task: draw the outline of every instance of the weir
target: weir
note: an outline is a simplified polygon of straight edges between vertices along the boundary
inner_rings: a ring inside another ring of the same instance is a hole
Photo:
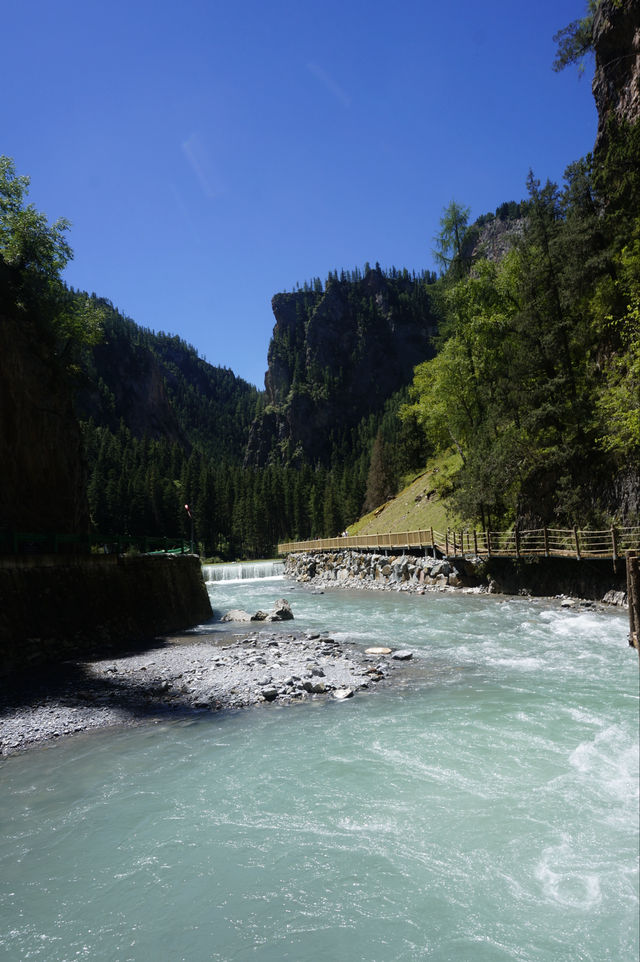
[[[202,565],[203,575],[205,582],[235,581],[252,580],[264,578],[281,577],[284,573],[284,562],[278,561],[260,561],[256,562],[242,562],[227,564]]]

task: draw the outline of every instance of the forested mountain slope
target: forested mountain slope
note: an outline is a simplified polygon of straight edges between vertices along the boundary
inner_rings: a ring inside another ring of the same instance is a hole
[[[101,314],[102,338],[84,352],[80,385],[75,402],[83,432],[88,469],[88,495],[93,527],[103,533],[170,536],[190,534],[190,522],[183,507],[188,503],[197,522],[198,536],[209,553],[241,550],[242,533],[234,541],[233,508],[240,499],[238,479],[252,422],[263,403],[263,394],[227,369],[214,366],[198,356],[196,350],[178,337],[143,329],[113,308],[109,301],[93,297],[94,308]]]
[[[106,300],[93,297],[95,308],[101,312],[103,336],[84,356],[85,379],[76,399],[80,420],[93,422],[116,432],[122,421],[135,437],[180,443],[187,451],[195,444],[206,453],[226,462],[238,463],[243,459],[249,428],[261,405],[262,393],[227,369],[209,364],[197,354],[196,350],[178,337],[143,329],[130,319],[123,316]]]
[[[277,323],[269,354],[268,397],[273,402],[263,414],[265,396],[226,370],[211,366],[180,339],[142,329],[103,300],[94,300],[102,315],[103,339],[84,353],[84,381],[77,400],[89,466],[89,501],[93,525],[100,531],[132,534],[187,535],[190,526],[183,506],[188,503],[196,520],[196,536],[207,555],[234,556],[271,553],[278,540],[316,536],[340,530],[358,517],[366,500],[395,491],[400,475],[423,460],[423,445],[413,424],[403,425],[397,417],[415,361],[429,356],[435,323],[428,292],[435,277],[412,278],[405,272],[386,275],[379,269],[328,278],[327,285],[273,297]],[[373,441],[385,455],[384,473],[369,475]]]
[[[276,321],[268,353],[268,370],[266,375],[267,407],[252,426],[245,464],[259,467],[269,463],[327,465],[338,456],[349,434],[364,418],[381,413],[386,401],[409,382],[414,365],[433,355],[432,338],[438,324],[428,291],[436,275],[411,276],[405,271],[383,272],[379,266],[347,274],[330,274],[324,288],[319,281],[293,293],[276,295],[271,302]]]

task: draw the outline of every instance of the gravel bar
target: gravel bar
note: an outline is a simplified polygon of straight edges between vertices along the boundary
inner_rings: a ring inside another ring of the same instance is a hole
[[[343,644],[324,634],[268,632],[263,630],[248,635],[193,640],[184,636],[156,639],[151,645],[123,656],[68,662],[44,672],[0,681],[0,757],[15,754],[35,745],[87,730],[147,723],[173,715],[245,708],[273,703],[286,704],[314,698],[348,699],[361,690],[372,689],[384,681],[394,667],[393,654],[383,657]]]

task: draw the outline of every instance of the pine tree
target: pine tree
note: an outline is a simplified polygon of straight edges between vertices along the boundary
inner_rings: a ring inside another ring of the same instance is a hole
[[[385,502],[395,494],[395,481],[390,450],[382,439],[382,433],[379,429],[373,445],[369,470],[367,477],[366,492],[363,507],[363,512],[367,513]]]

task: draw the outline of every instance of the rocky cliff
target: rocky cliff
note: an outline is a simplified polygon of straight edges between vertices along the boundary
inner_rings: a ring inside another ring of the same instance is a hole
[[[2,482],[0,486],[0,531],[79,533],[88,531],[89,516],[86,492],[86,480],[80,431],[74,414],[70,389],[59,367],[53,362],[47,340],[26,317],[19,322],[9,317],[0,317],[0,463],[2,467]]]
[[[640,3],[636,0],[602,0],[595,13],[593,24],[593,44],[595,55],[595,70],[592,89],[598,112],[598,127],[595,147],[598,151],[605,146],[607,124],[612,119],[619,122],[623,120],[633,124],[640,118]]]
[[[93,418],[96,423],[105,425],[115,430],[122,419],[135,437],[164,438],[170,441],[185,444],[185,438],[169,399],[160,363],[150,350],[141,345],[133,343],[123,332],[118,337],[116,332],[110,331],[105,340],[93,348],[92,368],[95,375],[93,382],[89,380],[78,396],[77,409],[83,419]]]
[[[211,365],[198,355],[196,350],[177,336],[156,333],[142,328],[123,316],[106,301],[99,300],[103,313],[104,338],[85,357],[85,382],[78,394],[76,406],[79,417],[84,421],[92,418],[95,423],[116,433],[122,420],[135,438],[159,439],[178,444],[188,453],[195,443],[217,458],[241,462],[247,442],[249,428],[260,400],[260,392],[227,369]]]
[[[330,456],[332,441],[372,412],[380,410],[387,398],[410,381],[414,366],[432,354],[430,340],[437,327],[425,281],[405,274],[389,276],[377,268],[354,278],[330,278],[324,291],[303,291],[276,295],[271,302],[276,321],[268,355],[268,369],[265,379],[268,406],[252,425],[245,464],[262,466],[270,461],[286,463],[325,461]]]

